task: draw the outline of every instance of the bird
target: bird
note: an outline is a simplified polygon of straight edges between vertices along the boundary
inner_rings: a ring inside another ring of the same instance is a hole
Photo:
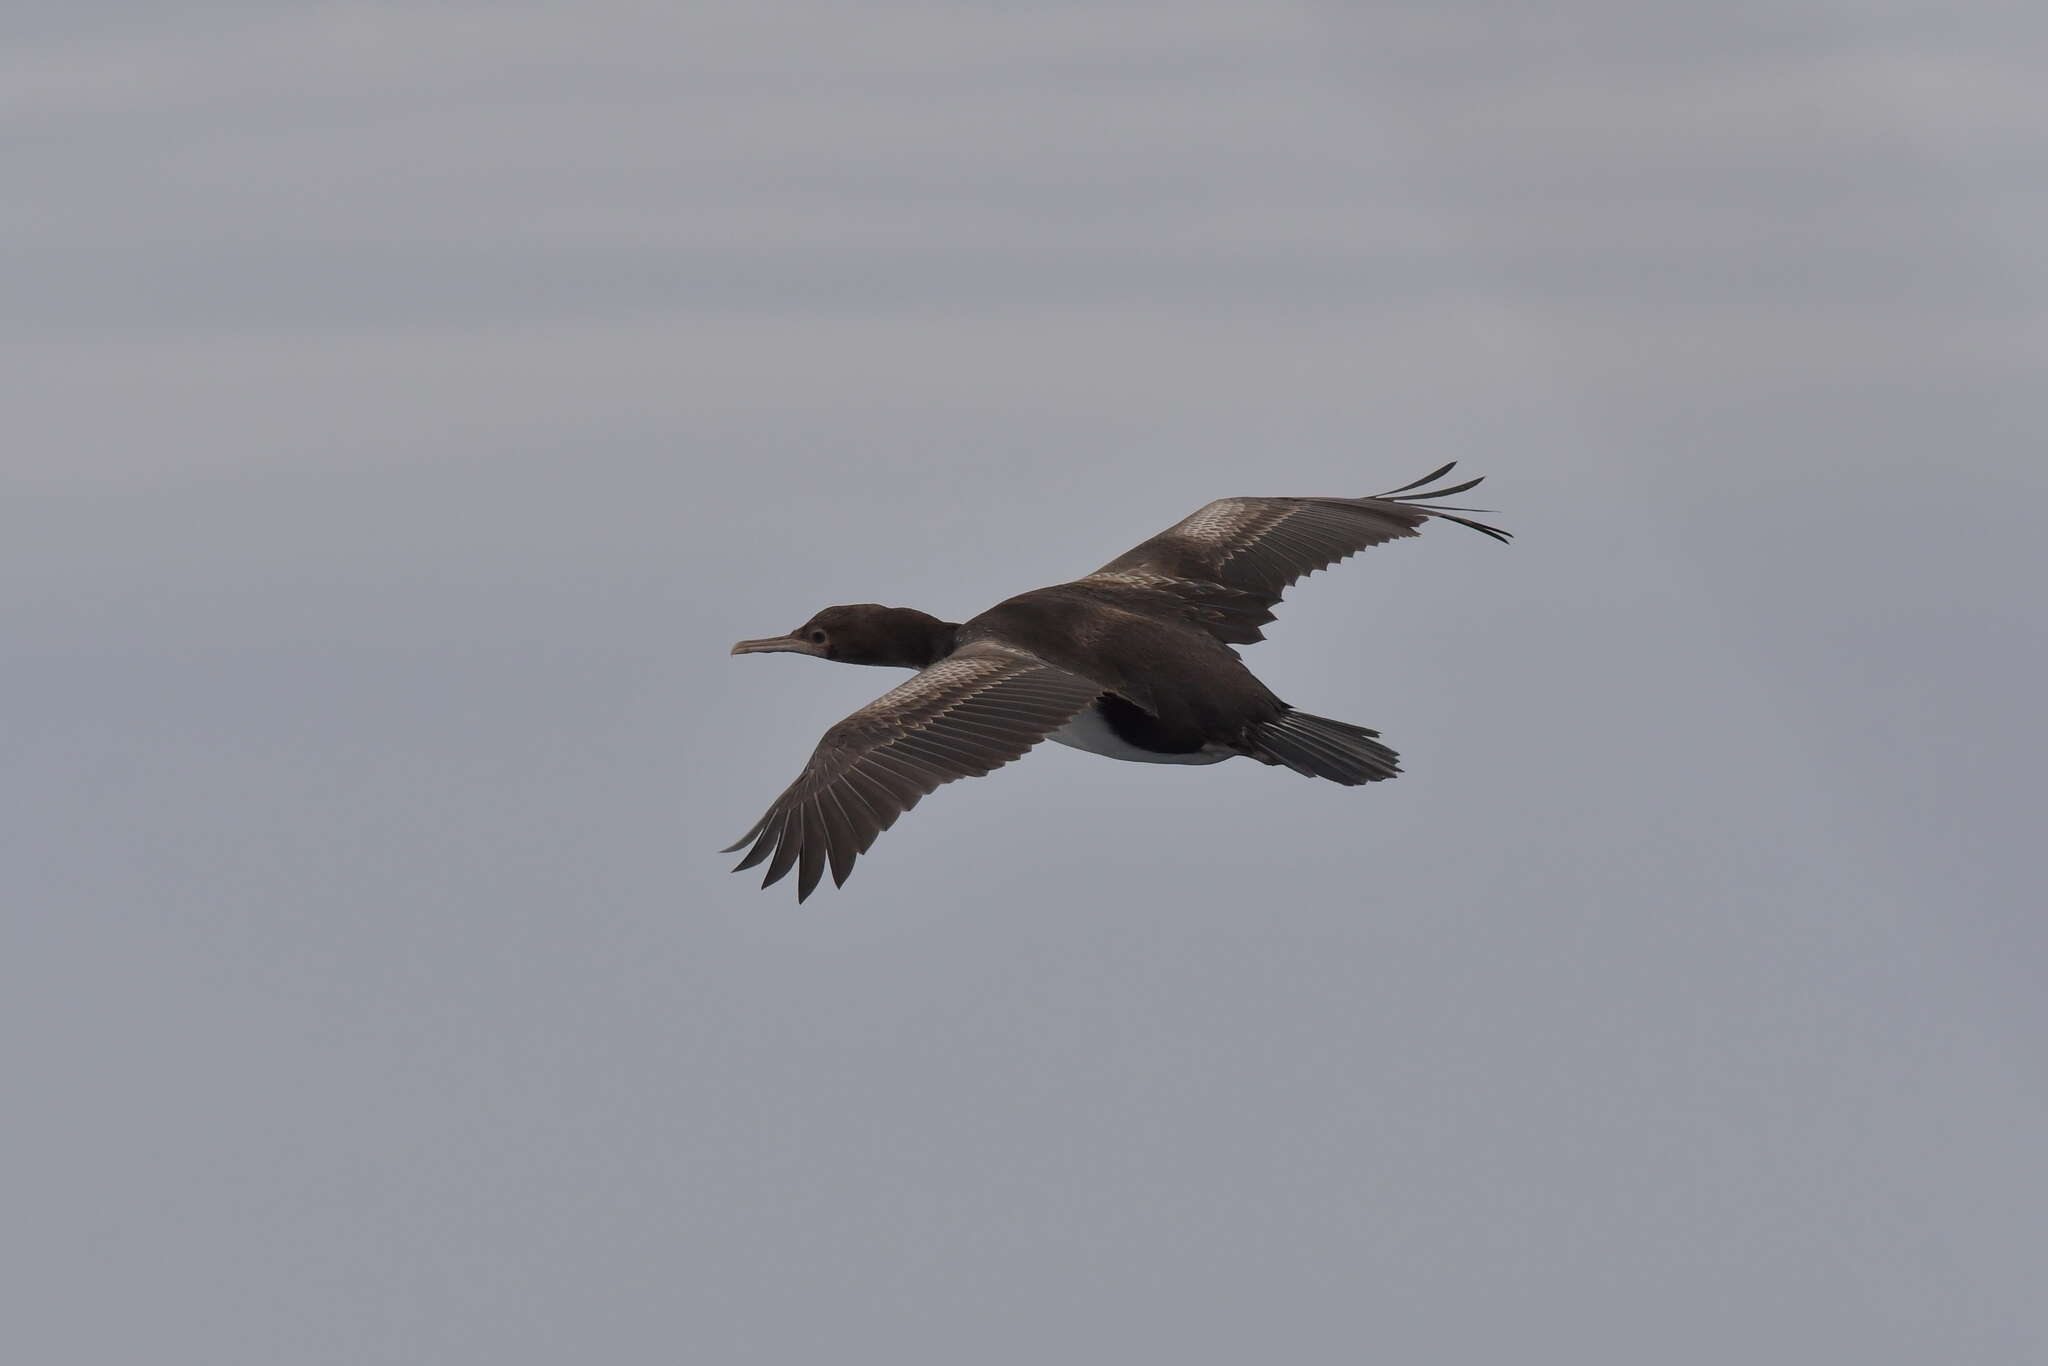
[[[1482,479],[1429,490],[1457,466],[1454,461],[1407,485],[1368,497],[1237,497],[1217,499],[1082,578],[1013,596],[960,623],[917,610],[871,603],[826,607],[786,635],[738,641],[730,654],[792,653],[849,664],[913,669],[915,675],[828,729],[800,775],[727,853],[748,849],[735,872],[767,862],[763,889],[795,870],[797,901],[808,898],[827,870],[839,887],[882,832],[943,783],[987,774],[1048,740],[1117,760],[1205,766],[1240,756],[1351,787],[1398,774],[1398,758],[1373,729],[1302,712],[1282,701],[1245,666],[1235,647],[1259,642],[1285,591],[1301,578],[1386,541],[1415,536],[1431,520],[1451,521],[1506,544],[1512,534],[1460,514],[1485,511],[1436,501],[1472,490]]]

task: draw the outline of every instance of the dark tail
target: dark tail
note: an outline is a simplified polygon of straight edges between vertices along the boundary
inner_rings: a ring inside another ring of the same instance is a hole
[[[1253,757],[1282,765],[1306,776],[1325,778],[1347,786],[1393,778],[1399,773],[1398,754],[1378,742],[1378,731],[1290,709],[1276,720],[1255,725],[1249,733]]]

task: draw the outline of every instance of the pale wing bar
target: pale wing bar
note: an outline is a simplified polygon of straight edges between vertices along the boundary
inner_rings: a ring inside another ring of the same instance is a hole
[[[843,885],[855,861],[904,812],[945,782],[987,773],[1026,752],[1093,702],[1102,686],[1021,653],[989,645],[971,645],[924,670],[828,730],[799,778],[777,798],[763,818],[726,853],[752,844],[735,872],[768,860],[764,888],[796,869],[798,901],[807,898],[829,866],[835,885]]]
[[[1432,501],[1464,492],[1483,482],[1477,478],[1447,487],[1416,492],[1452,471],[1454,461],[1411,483],[1369,498],[1276,497],[1219,499],[1101,568],[1081,582],[1166,592],[1180,599],[1191,614],[1225,644],[1249,644],[1264,638],[1260,628],[1274,619],[1272,609],[1295,581],[1370,547],[1413,534],[1431,517],[1455,522],[1505,543],[1509,532],[1457,514],[1476,510]]]

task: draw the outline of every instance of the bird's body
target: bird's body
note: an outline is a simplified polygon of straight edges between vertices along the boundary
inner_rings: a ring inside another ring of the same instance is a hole
[[[915,610],[867,604],[826,609],[787,636],[739,642],[733,653],[792,652],[848,662],[917,669],[916,676],[828,730],[806,770],[734,849],[752,843],[741,869],[770,859],[764,887],[796,868],[801,901],[828,867],[839,884],[882,829],[943,782],[988,772],[1046,739],[1111,758],[1152,763],[1211,764],[1241,755],[1350,786],[1396,776],[1397,758],[1371,730],[1298,711],[1281,700],[1246,667],[1233,646],[1256,642],[1285,588],[1302,576],[1384,540],[1413,535],[1432,517],[1455,521],[1505,542],[1508,534],[1455,514],[1462,510],[1416,502],[1461,493],[1479,480],[1429,493],[1406,493],[1448,473],[1449,465],[1420,481],[1372,498],[1239,498],[1218,500],[1082,579],[1021,593],[957,625]]]
[[[1020,650],[1059,668],[1102,684],[1106,694],[1132,703],[1150,718],[1164,750],[1199,740],[1224,741],[1257,722],[1277,716],[1283,705],[1247,668],[1237,654],[1180,611],[1162,594],[1079,581],[1018,594],[963,624],[958,635],[962,643],[980,641]]]
[[[1046,738],[1065,746],[1117,760],[1133,762],[1207,765],[1236,756],[1238,752],[1192,731],[1171,729],[1135,704],[1115,694],[1105,694]]]

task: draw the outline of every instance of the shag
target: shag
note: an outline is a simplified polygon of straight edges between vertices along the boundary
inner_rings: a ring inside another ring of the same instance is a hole
[[[916,675],[828,729],[801,775],[729,852],[751,845],[735,872],[768,861],[763,888],[796,869],[798,901],[812,893],[827,868],[839,886],[881,832],[940,784],[993,771],[1047,739],[1112,758],[1152,763],[1213,764],[1239,755],[1350,786],[1395,777],[1398,759],[1375,730],[1302,712],[1282,701],[1248,670],[1233,647],[1258,642],[1285,590],[1299,579],[1382,542],[1413,536],[1431,519],[1449,520],[1506,543],[1511,535],[1434,501],[1465,492],[1481,479],[1421,492],[1454,469],[1455,461],[1410,484],[1372,497],[1247,497],[1218,499],[1083,578],[1014,596],[961,623],[912,609],[863,604],[828,607],[786,635],[739,641],[730,653],[794,653],[847,663],[913,669]]]

